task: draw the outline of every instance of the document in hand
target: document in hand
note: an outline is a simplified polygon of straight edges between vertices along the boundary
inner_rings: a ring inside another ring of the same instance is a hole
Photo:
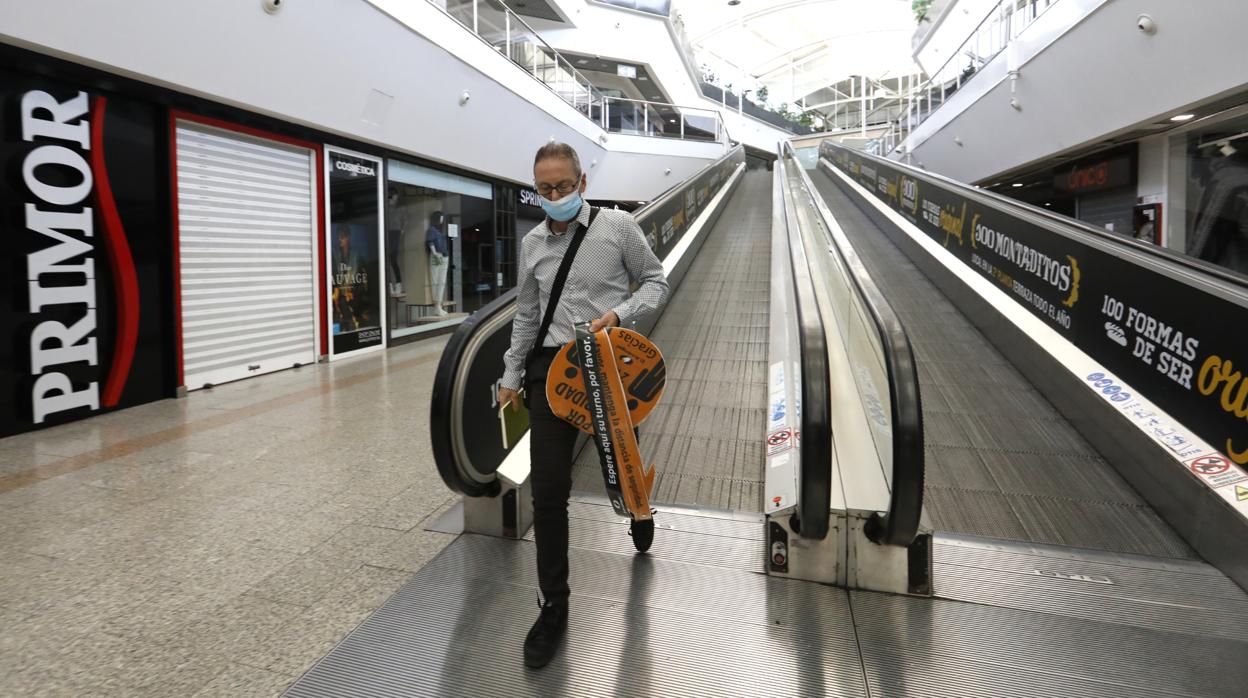
[[[501,406],[499,412],[499,418],[501,430],[503,449],[509,451],[520,439],[529,427],[529,412],[522,402],[517,401],[514,405],[510,402]]]

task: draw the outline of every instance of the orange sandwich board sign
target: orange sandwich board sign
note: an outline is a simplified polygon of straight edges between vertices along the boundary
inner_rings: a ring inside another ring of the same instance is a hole
[[[586,324],[575,327],[576,339],[566,345],[552,363],[547,376],[547,397],[553,413],[591,435],[597,449],[608,495],[616,514],[633,518],[634,523],[652,519],[649,501],[655,474],[653,465],[647,470],[643,465],[634,428],[646,418],[661,397],[665,383],[665,367],[661,353],[650,341],[637,332],[618,327],[590,333]]]

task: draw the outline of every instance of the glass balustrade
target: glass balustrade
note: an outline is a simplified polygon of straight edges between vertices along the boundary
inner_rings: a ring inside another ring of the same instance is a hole
[[[597,88],[562,55],[543,40],[527,23],[498,0],[449,0],[445,3],[428,0],[549,88],[586,117],[607,131],[624,134],[715,142],[727,139],[719,111],[606,95]]]

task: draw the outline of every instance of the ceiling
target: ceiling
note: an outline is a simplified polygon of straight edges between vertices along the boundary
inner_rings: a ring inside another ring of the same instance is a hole
[[[768,88],[770,104],[793,103],[855,75],[881,80],[918,72],[911,55],[911,39],[916,27],[910,0],[741,0],[734,6],[727,0],[674,0],[674,8],[699,60],[715,72],[720,85],[730,84],[752,90],[764,85]]]

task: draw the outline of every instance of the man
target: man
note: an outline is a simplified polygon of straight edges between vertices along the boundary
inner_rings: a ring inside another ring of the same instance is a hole
[[[546,373],[559,348],[574,338],[573,324],[590,321],[590,331],[632,323],[659,310],[669,290],[663,269],[630,213],[599,209],[590,225],[591,209],[581,198],[588,184],[576,152],[567,144],[551,142],[538,150],[534,162],[534,181],[547,219],[523,238],[517,312],[498,397],[500,406],[517,401],[522,378],[530,401],[531,472],[539,584],[543,598],[540,616],[525,639],[524,663],[531,668],[543,667],[554,657],[568,622],[568,528],[567,505],[571,487],[572,452],[579,430],[552,413],[545,392]],[[523,365],[535,343],[557,273],[572,238],[588,225],[557,303],[552,320],[528,366]],[[637,291],[630,296],[630,281],[638,283]]]

